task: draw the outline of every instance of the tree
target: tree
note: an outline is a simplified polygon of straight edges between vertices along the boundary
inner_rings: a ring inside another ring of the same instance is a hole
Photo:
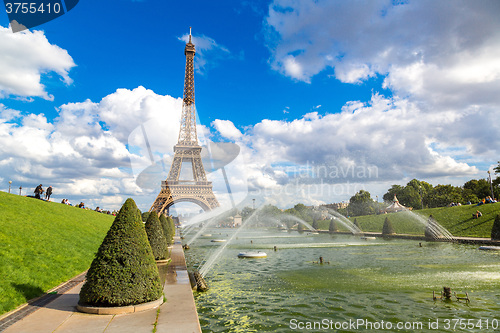
[[[360,190],[360,191],[350,198],[349,209],[351,216],[369,215],[375,213],[374,205],[374,201],[373,201],[369,192],[364,190]]]
[[[384,201],[388,202],[392,202],[395,194],[399,201],[403,206],[410,207],[414,209],[420,209],[424,206],[428,206],[429,196],[433,189],[432,185],[424,181],[420,181],[416,179],[413,179],[405,185],[407,186],[393,185],[383,197]]]
[[[464,184],[463,187],[465,189],[469,189],[478,199],[482,199],[487,197],[491,195],[490,185],[488,181],[486,179],[482,179],[478,180],[472,179]]]
[[[493,180],[492,181],[493,185],[496,186],[500,186],[500,176],[498,176]],[[500,161],[498,161],[498,166],[494,168],[494,173],[496,174],[500,174]]]
[[[437,185],[433,190],[429,202],[429,207],[431,208],[448,206],[449,204],[453,202],[457,203],[462,201],[461,189],[457,187],[450,185]]]
[[[249,207],[244,207],[241,212],[242,220],[245,221],[247,219],[254,213],[255,209],[253,209]]]
[[[494,222],[491,233],[491,239],[494,240],[500,240],[500,215],[497,215]]]
[[[293,207],[293,208],[297,214],[296,216],[300,218],[306,222],[310,223],[313,221],[312,214],[311,210],[308,207],[301,203],[297,204]]]
[[[141,214],[142,220],[144,223],[146,222],[148,218],[150,213],[148,212],[144,212]]]
[[[156,212],[152,212],[149,216],[146,222],[145,227],[146,233],[154,255],[155,259],[158,260],[165,259],[167,251],[167,242],[165,236],[164,231],[161,225],[160,220]]]
[[[121,306],[138,304],[159,299],[162,295],[162,288],[157,267],[141,218],[134,201],[129,197],[121,208],[103,241],[87,273],[86,280],[80,292],[80,303],[95,306]]]
[[[312,228],[315,230],[318,230],[319,224],[318,226],[318,221],[316,220],[314,220],[312,224]]]
[[[338,232],[338,229],[337,224],[336,224],[334,219],[333,218],[330,220],[329,229],[329,233],[333,233]]]
[[[382,235],[391,235],[395,234],[394,228],[393,228],[392,224],[388,218],[386,216],[384,223],[382,231]]]
[[[383,200],[386,202],[392,202],[394,197],[394,196],[401,197],[404,189],[405,188],[399,185],[392,185],[391,187],[386,194],[383,195]]]
[[[300,233],[304,232],[304,226],[303,224],[299,222],[298,225],[297,229],[299,233],[300,231]]]

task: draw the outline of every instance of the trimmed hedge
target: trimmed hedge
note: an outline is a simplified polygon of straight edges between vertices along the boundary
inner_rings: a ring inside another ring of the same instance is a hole
[[[160,218],[161,225],[163,229],[167,244],[169,246],[173,244],[173,238],[175,234],[175,226],[172,218],[170,217],[165,217],[165,215],[161,214],[159,220]]]
[[[80,303],[85,305],[102,306],[122,306],[139,304],[159,299],[162,295],[162,287],[160,281],[158,269],[144,228],[135,202],[129,197],[121,208],[100,247],[87,273],[86,280],[80,292]]]
[[[357,221],[357,217],[356,219],[355,217],[353,225],[354,224],[361,232],[361,228],[359,222]]]
[[[150,213],[145,225],[145,230],[154,256],[156,260],[165,259],[167,251],[167,243],[162,226],[161,227],[160,220],[156,212]]]
[[[497,215],[493,224],[493,226],[491,232],[491,239],[494,240],[500,240],[500,215]]]
[[[331,233],[338,232],[339,230],[336,223],[334,219],[333,218],[330,220],[329,229],[329,233]]]
[[[395,234],[394,228],[393,228],[392,224],[388,218],[386,216],[384,223],[382,231],[382,235],[391,235]]]

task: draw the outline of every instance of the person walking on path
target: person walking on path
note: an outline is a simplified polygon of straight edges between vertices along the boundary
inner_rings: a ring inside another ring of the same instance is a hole
[[[49,200],[52,193],[52,186],[49,186],[46,191],[46,194],[45,199],[48,200]]]
[[[37,186],[34,191],[35,195],[35,198],[40,199],[41,199],[41,195],[44,191],[42,187],[42,184],[41,184]]]

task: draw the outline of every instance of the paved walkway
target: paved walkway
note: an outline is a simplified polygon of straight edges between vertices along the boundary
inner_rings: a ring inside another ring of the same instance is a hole
[[[177,236],[171,254],[172,261],[167,267],[167,273],[164,285],[164,291],[167,301],[158,308],[129,314],[107,315],[96,315],[77,312],[76,308],[79,298],[79,292],[83,283],[83,278],[74,286],[69,286],[69,290],[57,296],[47,304],[35,305],[38,309],[6,328],[3,333],[92,333],[96,332],[117,333],[151,333],[156,325],[157,332],[177,332],[182,333],[201,332],[197,313],[186,267],[183,248]],[[11,314],[4,320],[17,315],[25,308]]]

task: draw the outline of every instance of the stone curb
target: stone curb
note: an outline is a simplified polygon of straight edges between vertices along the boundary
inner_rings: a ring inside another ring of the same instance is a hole
[[[156,260],[157,265],[158,264],[162,264],[169,263],[171,260],[171,258],[166,258],[168,259],[164,259]]]
[[[40,306],[39,303],[48,303],[83,281],[87,271],[83,271],[85,272],[79,274],[55,287],[49,290],[45,293],[38,297],[29,300],[25,303],[20,305],[16,308],[4,314],[0,315],[0,331],[1,331],[9,326],[14,323],[33,312]],[[5,325],[5,321],[10,321],[9,325]],[[27,309],[31,307],[35,307],[31,311]],[[19,318],[13,318],[17,316]]]
[[[76,307],[78,311],[91,314],[104,315],[108,315],[125,314],[143,311],[152,309],[160,306],[163,302],[163,294],[159,299],[150,302],[133,305],[117,307],[97,307],[81,305],[80,304]]]

